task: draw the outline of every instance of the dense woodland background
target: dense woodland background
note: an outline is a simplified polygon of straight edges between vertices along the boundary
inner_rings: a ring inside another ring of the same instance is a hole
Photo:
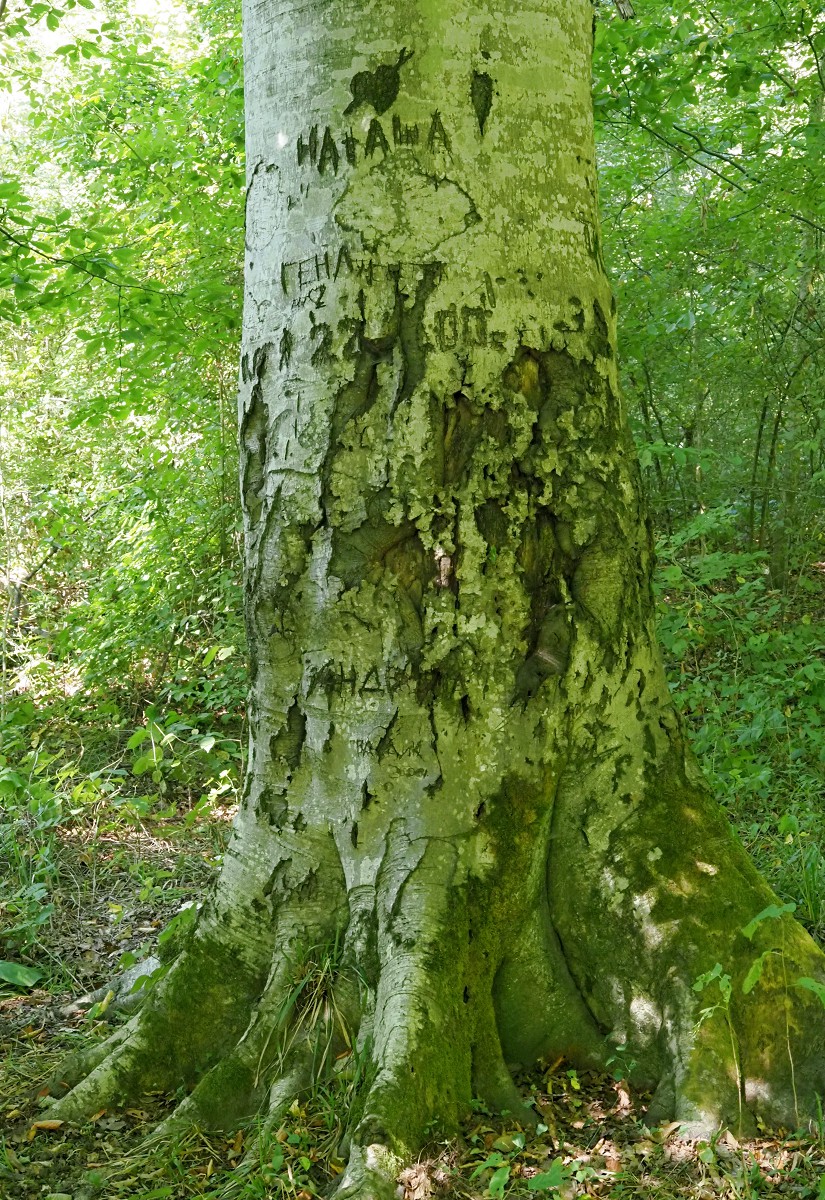
[[[0,957],[8,984],[78,991],[145,952],[157,929],[199,895],[217,863],[243,769],[245,677],[236,468],[235,397],[242,282],[244,172],[240,21],[236,0],[10,2],[0,6],[0,476],[2,639],[0,674]],[[710,782],[773,887],[818,938],[825,936],[825,428],[825,112],[825,19],[816,7],[793,0],[726,0],[678,5],[639,0],[636,20],[622,21],[610,3],[597,6],[594,74],[604,251],[618,299],[623,381],[658,542],[660,633],[676,698]]]
[[[244,1131],[223,1140],[196,1134],[156,1159],[137,1149],[149,1115],[143,1108],[101,1118],[68,1138],[37,1121],[39,1081],[70,1047],[101,1032],[108,998],[71,1015],[54,1006],[145,960],[191,918],[219,862],[244,768],[245,667],[236,468],[235,393],[241,311],[244,189],[239,0],[0,0],[0,1075],[0,1113],[12,1132],[0,1141],[0,1197],[196,1196],[315,1197],[343,1167],[340,1093],[324,1089],[294,1110],[252,1175],[238,1175]],[[658,543],[659,630],[676,699],[712,787],[773,887],[821,942],[825,937],[825,323],[825,15],[801,0],[637,1],[638,17],[625,22],[607,0],[598,0],[594,73],[604,251],[618,299],[623,382]],[[666,1145],[671,1129],[648,1131],[619,1047],[610,1076],[586,1081],[564,1063],[547,1064],[526,1086],[543,1119],[532,1135],[479,1111],[458,1145],[444,1145],[403,1177],[406,1200],[423,1200],[435,1190],[462,1197],[552,1193],[639,1197],[825,1196],[825,1119],[812,1140],[739,1142],[717,1138],[680,1157]],[[723,966],[707,977],[726,1004]],[[314,995],[302,976],[294,994]]]

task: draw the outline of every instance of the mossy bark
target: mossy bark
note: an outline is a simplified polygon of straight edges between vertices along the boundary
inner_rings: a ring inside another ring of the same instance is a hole
[[[181,1113],[191,1120],[233,1119],[268,1097],[273,1113],[319,1064],[318,1036],[290,1005],[297,964],[313,962],[331,1011],[344,1014],[328,1038],[353,1039],[367,1081],[354,1101],[353,1155],[341,1194],[383,1195],[398,1157],[414,1152],[432,1122],[454,1129],[474,1096],[513,1109],[512,1066],[563,1053],[572,1063],[602,1064],[618,1041],[657,1090],[657,1111],[690,1122],[796,1121],[811,1115],[822,1080],[823,1008],[799,976],[825,983],[822,954],[787,916],[762,922],[751,941],[740,930],[773,900],[708,797],[675,718],[654,638],[650,535],[617,381],[614,306],[601,261],[589,84],[591,4],[525,0],[504,18],[489,3],[448,0],[275,4],[248,4],[246,73],[248,94],[247,297],[240,402],[252,741],[245,795],[219,887],[187,950],[97,1073],[60,1103],[75,1116],[105,1087],[129,1091],[149,1063],[155,1080],[195,1085]],[[692,984],[719,962],[732,981],[717,1009]],[[762,980],[746,995],[741,988],[751,962],[764,952]]]

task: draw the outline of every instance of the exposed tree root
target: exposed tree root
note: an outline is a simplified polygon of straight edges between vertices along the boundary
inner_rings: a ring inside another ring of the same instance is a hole
[[[337,1200],[394,1200],[397,1196],[397,1179],[405,1161],[381,1143],[364,1145],[353,1145],[347,1167],[334,1193]]]
[[[240,1174],[251,1173],[294,1100],[339,1078],[336,1065],[350,1062],[358,1079],[346,1090],[349,1162],[336,1191],[340,1200],[390,1200],[398,1173],[434,1128],[454,1133],[474,1097],[528,1125],[533,1117],[514,1084],[512,1068],[552,1054],[584,1067],[603,1064],[612,1048],[605,1031],[619,1029],[642,1079],[657,1088],[650,1119],[682,1119],[687,1132],[706,1134],[723,1123],[745,1131],[755,1118],[789,1126],[809,1119],[823,1084],[823,1008],[815,987],[822,982],[822,953],[787,913],[770,913],[743,934],[744,918],[769,895],[728,839],[706,847],[699,870],[718,864],[744,877],[732,890],[723,872],[704,927],[694,924],[694,893],[660,892],[674,925],[665,925],[651,901],[656,854],[638,863],[641,927],[615,938],[624,974],[610,1010],[610,959],[595,962],[583,953],[588,938],[602,945],[592,923],[578,926],[570,901],[556,904],[560,933],[551,924],[547,885],[551,822],[543,830],[514,840],[497,886],[486,889],[482,903],[462,873],[460,844],[449,838],[411,838],[401,821],[391,824],[374,885],[347,888],[328,832],[307,841],[314,849],[301,867],[292,862],[268,935],[269,971],[261,970],[262,952],[250,956],[244,969],[230,960],[218,935],[222,923],[209,916],[130,1022],[63,1069],[59,1083],[72,1089],[55,1103],[50,1115],[72,1122],[138,1097],[143,1090],[186,1088],[188,1093],[154,1134],[164,1139],[189,1126],[230,1129],[257,1120]],[[665,881],[688,877],[671,861]],[[626,957],[634,935],[639,947],[635,964]],[[631,828],[622,844],[634,848]],[[685,841],[687,863],[696,856]]]

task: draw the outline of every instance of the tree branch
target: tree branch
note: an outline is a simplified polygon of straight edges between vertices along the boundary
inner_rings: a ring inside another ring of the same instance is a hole
[[[730,188],[747,196],[749,189],[699,157],[652,126],[639,119],[638,126],[678,154],[684,159],[709,172]],[[820,233],[825,233],[825,226],[792,209],[776,206],[765,200],[764,207],[775,213],[786,216]],[[763,185],[765,180],[750,174],[747,169],[725,157],[722,153],[709,150],[701,142],[698,136],[678,127],[678,131],[686,134],[699,143],[701,153],[721,159],[741,171],[748,181],[757,186]],[[624,117],[629,122],[631,118]]]

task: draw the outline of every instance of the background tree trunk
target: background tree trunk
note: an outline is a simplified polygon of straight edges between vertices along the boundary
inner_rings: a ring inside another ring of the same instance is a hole
[[[247,296],[240,406],[253,738],[244,800],[217,892],[184,952],[139,1014],[59,1107],[69,1117],[146,1085],[196,1085],[174,1119],[227,1124],[265,1103],[270,1119],[350,1044],[365,1082],[352,1100],[353,1151],[342,1194],[390,1194],[398,1156],[412,1154],[432,1121],[453,1129],[473,1096],[511,1110],[519,1103],[510,1068],[548,1054],[596,1065],[620,1042],[657,1092],[656,1112],[694,1122],[797,1121],[812,1113],[822,1078],[823,1007],[799,976],[825,985],[822,954],[786,913],[760,922],[749,939],[740,931],[773,900],[707,795],[680,733],[654,642],[650,535],[640,506],[638,469],[618,392],[613,305],[600,254],[590,96],[591,4],[526,0],[504,19],[492,3],[319,1],[247,5]],[[717,964],[712,1002],[692,986]],[[755,960],[762,977],[746,994],[741,986]]]

